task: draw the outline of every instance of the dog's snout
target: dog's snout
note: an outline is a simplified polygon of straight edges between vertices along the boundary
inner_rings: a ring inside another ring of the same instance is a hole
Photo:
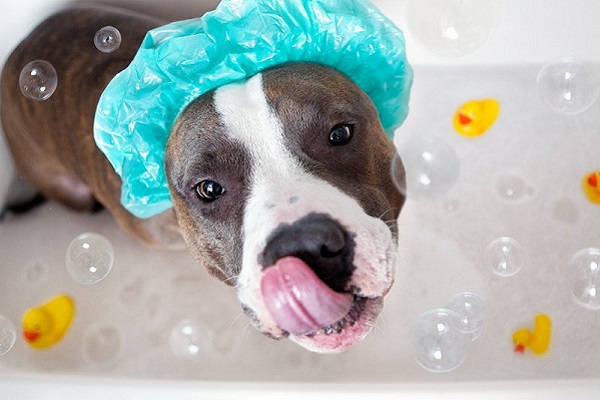
[[[271,235],[259,261],[265,267],[272,265],[280,258],[288,256],[297,257],[309,265],[320,279],[335,291],[342,292],[348,289],[347,284],[351,277],[354,267],[352,263],[355,245],[353,236],[336,221],[324,214],[312,213],[291,224],[281,224]]]

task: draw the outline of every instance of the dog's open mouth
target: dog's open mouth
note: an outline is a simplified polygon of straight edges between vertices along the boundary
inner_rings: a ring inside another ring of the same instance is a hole
[[[325,284],[305,262],[295,257],[288,256],[280,259],[273,265],[266,269],[261,282],[261,290],[266,306],[277,325],[284,331],[290,334],[297,341],[311,341],[323,349],[338,351],[351,345],[361,339],[370,329],[373,317],[377,315],[382,303],[381,299],[369,299],[355,294],[336,292]]]

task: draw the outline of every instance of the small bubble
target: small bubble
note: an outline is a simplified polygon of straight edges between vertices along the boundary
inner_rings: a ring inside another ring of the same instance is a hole
[[[106,364],[116,359],[120,353],[122,345],[120,333],[116,328],[109,326],[103,326],[92,330],[86,336],[83,342],[83,346],[82,350],[84,359],[89,362],[95,364]]]
[[[450,310],[455,312],[458,317],[456,322],[459,329],[463,332],[471,335],[471,340],[475,340],[479,336],[485,317],[486,312],[484,303],[476,294],[468,292],[464,292],[458,294],[452,298],[446,307]]]
[[[458,211],[459,207],[460,207],[460,203],[458,200],[454,199],[445,199],[442,203],[443,208],[448,212],[452,213]]]
[[[600,249],[594,248],[589,248],[581,250],[574,255],[570,261],[568,270],[569,282],[571,287],[572,293],[579,304],[589,309],[596,310],[600,309],[600,293],[598,293],[600,286]]]
[[[46,271],[46,267],[39,261],[34,261],[30,266],[25,269],[24,273],[24,277],[26,282],[32,284],[37,282],[41,280],[41,278],[45,275]]]
[[[504,200],[512,202],[522,200],[526,193],[526,186],[525,182],[523,178],[515,174],[505,174],[497,177],[495,186],[495,190],[498,197]]]
[[[207,352],[212,348],[212,337],[211,332],[207,329],[205,325],[200,322],[193,319],[184,319],[174,326],[170,335],[170,346],[174,354],[183,361],[190,361],[197,362],[202,361]]]
[[[141,299],[144,292],[144,281],[140,278],[133,282],[122,287],[119,297],[122,302],[129,305],[134,304],[140,302]]]
[[[460,317],[454,311],[443,309],[434,309],[424,313],[415,321],[414,330],[414,349],[417,362],[425,369],[432,372],[448,372],[453,370],[460,366],[467,357],[468,347],[471,337],[460,331],[454,322]]]
[[[574,57],[566,57],[562,59],[548,64],[543,67],[538,74],[537,79],[538,92],[540,96],[550,108],[567,115],[575,115],[586,111],[597,99],[600,93],[600,75],[590,62],[580,58]]]
[[[11,350],[16,340],[17,334],[16,328],[14,324],[7,317],[0,315],[0,356],[4,355]]]
[[[509,277],[518,273],[521,269],[523,260],[521,245],[514,239],[507,237],[501,237],[491,242],[487,247],[484,253],[484,260],[486,265],[496,274],[503,277]]]
[[[105,278],[111,270],[114,259],[114,254],[112,245],[104,236],[93,233],[84,233],[72,241],[68,247],[66,254],[66,266],[69,273],[79,283],[88,285],[99,282]]]
[[[119,48],[121,44],[121,34],[117,28],[110,26],[105,26],[96,32],[94,39],[94,43],[97,49],[102,52],[107,53],[113,52]]]
[[[24,96],[32,100],[40,101],[44,101],[50,98],[56,90],[58,82],[58,78],[56,70],[49,62],[42,60],[36,60],[27,64],[22,70],[19,77],[19,86]]]

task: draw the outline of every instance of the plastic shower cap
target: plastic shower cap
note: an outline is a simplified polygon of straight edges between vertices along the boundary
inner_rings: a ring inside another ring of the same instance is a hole
[[[172,23],[148,32],[137,54],[129,66],[113,78],[99,100],[94,123],[95,141],[122,179],[121,203],[136,217],[147,218],[169,209],[172,205],[164,169],[164,160],[167,140],[176,119],[189,103],[201,95],[220,86],[246,79],[267,68],[284,63],[299,61],[320,63],[334,68],[348,76],[370,96],[378,111],[383,126],[390,137],[407,116],[409,94],[412,81],[412,70],[406,59],[403,33],[368,0],[223,0],[216,9],[200,18]]]

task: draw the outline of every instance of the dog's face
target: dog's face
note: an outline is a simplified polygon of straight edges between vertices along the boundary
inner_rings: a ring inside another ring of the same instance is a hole
[[[342,351],[366,336],[382,307],[383,297],[391,287],[396,259],[395,220],[405,200],[392,183],[390,168],[394,147],[382,130],[376,110],[367,95],[343,75],[327,67],[304,63],[284,65],[261,73],[244,82],[224,86],[195,100],[181,115],[172,131],[167,148],[166,169],[176,212],[186,241],[193,255],[217,277],[236,287],[243,309],[260,331],[273,338],[289,337],[308,349],[321,352]]]

